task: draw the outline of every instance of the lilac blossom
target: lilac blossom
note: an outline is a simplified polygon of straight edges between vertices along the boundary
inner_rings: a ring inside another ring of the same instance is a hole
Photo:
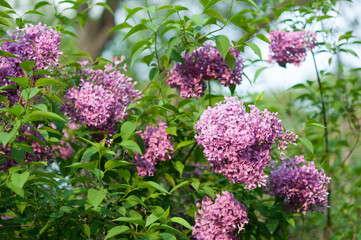
[[[244,229],[244,225],[248,223],[247,211],[246,207],[235,199],[233,194],[223,190],[222,195],[216,194],[214,202],[207,196],[204,197],[201,204],[197,203],[198,207],[202,208],[198,210],[198,214],[195,214],[195,224],[194,229],[192,233],[193,237],[198,240],[237,240],[235,232],[238,228],[238,233]]]
[[[171,140],[171,136],[166,132],[167,124],[161,121],[158,121],[158,127],[150,125],[146,126],[146,130],[142,133],[138,132],[142,138],[145,145],[145,152],[143,156],[135,152],[135,157],[138,173],[138,175],[143,176],[153,176],[156,170],[155,166],[159,161],[163,161],[170,160],[174,149]]]
[[[191,98],[193,97],[198,98],[204,95],[206,87],[206,81],[214,79],[219,80],[222,85],[229,86],[236,84],[240,84],[242,80],[243,68],[243,61],[240,56],[240,52],[237,48],[232,48],[229,50],[235,58],[236,62],[236,66],[232,69],[229,68],[219,51],[215,48],[210,46],[200,47],[191,53],[183,54],[184,61],[183,63],[179,62],[172,68],[168,74],[169,78],[166,80],[166,84],[170,85],[172,88],[176,88],[180,90],[180,95],[184,98]]]
[[[265,109],[261,112],[255,105],[249,105],[250,110],[249,114],[242,102],[236,97],[225,97],[225,101],[220,102],[213,108],[209,107],[203,113],[195,126],[197,133],[195,137],[199,145],[204,149],[203,151],[209,163],[214,171],[223,175],[234,183],[246,183],[246,188],[251,189],[265,185],[267,176],[263,173],[263,169],[269,164],[271,158],[270,153],[273,148],[272,145],[277,142],[278,149],[282,151],[286,149],[288,144],[293,142],[298,138],[294,133],[287,131],[283,133],[284,129],[281,121],[277,117],[277,113],[272,113]]]
[[[326,185],[330,183],[330,178],[326,176],[325,172],[322,170],[318,171],[316,168],[316,164],[312,161],[306,161],[303,155],[292,158],[283,158],[280,165],[276,165],[274,161],[271,164],[271,170],[269,179],[267,183],[267,190],[270,194],[284,198],[284,202],[286,203],[286,210],[300,212],[305,216],[307,210],[312,212],[316,210],[322,212],[328,207],[328,203],[327,196],[328,194]]]
[[[16,58],[0,56],[0,86],[17,85],[6,77],[23,77],[25,76],[20,66],[20,63],[26,61],[34,61],[34,72],[42,69],[49,70],[57,66],[59,62],[59,58],[62,54],[59,49],[61,34],[51,27],[49,27],[40,23],[37,25],[27,25],[22,29],[18,29],[13,32],[8,31],[7,33],[12,41],[5,40],[8,38],[4,38],[3,44],[0,46],[0,50],[8,52],[19,57],[20,58]],[[18,102],[19,97],[18,96],[20,93],[18,89],[6,89],[6,92],[0,93],[9,99],[10,106]],[[34,84],[36,81],[36,77],[34,77]]]
[[[62,111],[66,114],[71,121],[85,124],[91,129],[107,131],[111,134],[113,134],[119,119],[124,120],[127,115],[127,109],[128,105],[141,97],[140,91],[134,88],[135,83],[131,82],[131,78],[120,72],[120,68],[126,71],[126,67],[121,67],[117,66],[124,60],[124,56],[122,59],[113,58],[113,64],[109,64],[105,66],[105,70],[98,69],[96,70],[91,67],[88,62],[81,62],[82,69],[79,73],[81,77],[81,82],[78,86],[74,86],[66,92],[65,96],[72,104],[67,103],[61,107]]]
[[[44,143],[46,142],[43,136],[33,127],[29,125],[22,125],[19,130],[23,135],[16,137],[17,142],[26,142],[31,149],[32,153],[27,152],[25,153],[24,162],[28,163],[36,161],[44,161],[48,162],[53,160],[54,156],[53,150],[48,146]],[[15,166],[19,163],[13,159],[8,157],[12,157],[11,150],[10,146],[7,146],[0,149],[4,154],[0,154],[0,159],[4,161],[0,163],[0,171],[7,171],[11,167]]]
[[[312,50],[317,43],[316,34],[314,33],[302,31],[296,32],[286,32],[281,30],[279,31],[270,31],[270,41],[271,43],[269,47],[270,51],[270,54],[268,62],[277,62],[281,66],[285,66],[287,62],[299,66],[305,59],[307,50]]]

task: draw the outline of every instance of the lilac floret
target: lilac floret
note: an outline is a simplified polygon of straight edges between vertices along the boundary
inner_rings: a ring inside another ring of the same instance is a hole
[[[160,161],[170,160],[174,149],[171,140],[171,136],[166,132],[167,124],[161,121],[158,121],[158,127],[150,125],[146,126],[146,130],[142,133],[138,132],[142,138],[145,146],[145,152],[143,156],[135,152],[135,157],[138,173],[138,175],[143,176],[153,176],[156,171],[155,165]]]
[[[327,196],[328,194],[326,185],[330,183],[331,178],[327,177],[324,171],[316,169],[316,164],[312,161],[306,161],[303,155],[292,158],[288,158],[282,159],[281,165],[276,165],[274,161],[271,164],[271,168],[270,177],[267,183],[267,190],[270,194],[284,198],[284,202],[286,203],[286,210],[293,212],[295,211],[300,212],[305,216],[307,211],[317,211],[324,212],[325,208],[328,208],[328,203]]]
[[[316,34],[314,33],[302,31],[296,32],[286,32],[281,30],[279,31],[270,31],[270,41],[271,43],[269,47],[270,51],[270,54],[268,62],[277,62],[280,66],[284,66],[289,63],[299,66],[305,59],[307,50],[313,49],[317,43]]]
[[[245,206],[235,199],[233,194],[223,190],[222,195],[216,194],[214,202],[207,196],[204,197],[201,204],[197,203],[198,207],[202,208],[198,210],[198,214],[195,214],[195,224],[194,229],[192,233],[193,237],[198,240],[236,240],[236,231],[238,228],[238,233],[242,231],[249,220],[247,216],[247,210]]]
[[[277,113],[272,113],[265,109],[261,112],[258,108],[253,105],[249,105],[250,110],[249,114],[242,102],[237,97],[225,97],[225,101],[219,103],[213,108],[209,107],[205,110],[196,124],[195,128],[198,134],[195,137],[199,145],[205,149],[203,151],[209,163],[214,171],[223,175],[234,183],[246,183],[246,188],[251,189],[265,185],[267,176],[263,173],[263,169],[270,163],[270,151],[273,149],[272,144],[276,143],[281,152],[286,149],[288,144],[293,142],[298,138],[295,134],[288,131],[284,132],[282,121],[277,118]]]
[[[170,85],[173,88],[179,89],[181,97],[186,98],[198,98],[204,95],[206,87],[206,81],[214,79],[219,80],[222,85],[229,86],[236,84],[240,84],[242,80],[243,68],[243,61],[240,56],[240,52],[237,48],[232,48],[229,50],[233,55],[236,61],[236,66],[232,69],[230,69],[220,53],[216,48],[208,46],[204,47],[200,47],[191,53],[183,54],[184,62],[182,63],[177,63],[170,71],[168,75],[170,77],[166,80],[166,84]]]
[[[79,86],[75,86],[68,90],[65,96],[72,104],[67,103],[61,106],[61,110],[66,114],[71,121],[87,125],[91,129],[106,131],[110,134],[113,134],[119,119],[124,120],[128,114],[127,109],[130,103],[134,102],[141,97],[141,92],[133,87],[137,82],[131,83],[132,79],[119,71],[120,67],[118,66],[124,59],[119,60],[115,57],[113,60],[113,64],[106,65],[104,70],[99,69],[95,70],[90,66],[88,62],[81,62],[82,69],[79,73],[81,76],[81,82]],[[125,70],[125,66],[121,68]]]

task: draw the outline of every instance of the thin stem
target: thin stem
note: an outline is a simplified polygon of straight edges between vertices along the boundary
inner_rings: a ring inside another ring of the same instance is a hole
[[[314,54],[312,50],[311,51],[312,55],[316,72],[319,89],[320,94],[321,98],[322,111],[323,123],[325,127],[324,129],[325,147],[325,153],[326,163],[329,163],[329,150],[328,133],[327,118],[326,113],[326,109],[323,92],[322,85],[317,66]],[[331,221],[331,207],[327,208],[327,213],[326,232],[324,238],[324,239],[328,240],[330,235],[332,222]],[[328,202],[329,206],[331,206],[331,196],[332,190],[331,181],[328,185]]]
[[[184,164],[185,162],[190,156],[193,151],[197,145],[197,143],[194,143],[194,144],[189,152],[183,161]]]
[[[312,55],[316,72],[319,89],[321,97],[322,113],[323,121],[324,127],[325,125],[324,131],[325,141],[325,145],[326,161],[328,162],[329,149],[328,134],[328,128],[326,112],[326,108],[323,94],[323,90],[319,74],[315,58],[313,51],[311,50]]]
[[[209,94],[209,106],[211,106],[211,87],[210,80],[208,80],[208,84]]]

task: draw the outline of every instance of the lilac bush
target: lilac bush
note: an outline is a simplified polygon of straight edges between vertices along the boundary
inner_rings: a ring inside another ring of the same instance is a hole
[[[19,64],[25,61],[34,61],[34,72],[38,70],[49,70],[59,64],[59,57],[63,54],[59,49],[61,34],[52,28],[40,23],[36,26],[31,24],[27,25],[22,29],[17,28],[17,30],[13,32],[7,31],[11,41],[4,37],[2,46],[0,46],[0,50],[8,52],[19,57],[19,58],[6,57],[0,56],[0,87],[9,85],[13,85],[16,83],[5,77],[23,77],[25,76]],[[5,93],[0,93],[8,98],[10,105],[12,105],[17,102],[19,98],[17,89],[7,89]],[[34,82],[35,84],[36,79],[35,77]]]
[[[166,84],[170,85],[172,88],[176,88],[180,90],[180,95],[184,98],[198,98],[204,95],[206,87],[206,81],[214,79],[219,80],[222,85],[229,86],[236,84],[240,84],[242,80],[243,68],[243,61],[240,55],[240,51],[234,47],[229,50],[232,53],[236,60],[236,66],[231,70],[226,63],[219,51],[215,48],[210,46],[200,47],[191,53],[183,54],[184,61],[183,63],[179,62],[170,70],[168,74],[169,78],[166,80]]]
[[[127,115],[127,109],[128,105],[141,97],[141,92],[133,87],[137,82],[132,83],[131,78],[120,72],[120,69],[126,70],[126,66],[120,67],[119,65],[124,59],[124,57],[120,59],[113,58],[113,64],[109,64],[105,66],[105,70],[98,69],[96,70],[91,67],[88,62],[81,62],[82,69],[79,73],[81,77],[81,82],[78,86],[74,86],[66,92],[65,96],[71,103],[71,104],[67,102],[66,105],[62,105],[62,110],[68,117],[71,121],[87,125],[91,129],[106,131],[112,135],[119,120],[124,120]]]
[[[250,110],[249,114],[242,102],[236,97],[225,97],[225,100],[219,103],[213,108],[209,107],[205,110],[196,124],[195,128],[198,134],[195,137],[199,145],[204,148],[203,152],[212,168],[218,173],[223,175],[234,183],[246,183],[246,188],[251,189],[265,185],[267,175],[263,174],[263,170],[269,163],[271,158],[270,153],[273,144],[277,142],[278,148],[282,150],[286,149],[288,144],[293,142],[298,138],[294,133],[287,131],[283,133],[284,129],[281,123],[282,121],[277,118],[277,113],[272,113],[265,109],[261,112],[255,105],[249,105]]]
[[[193,237],[198,240],[237,240],[235,232],[238,228],[238,233],[242,231],[249,220],[247,216],[247,210],[245,206],[235,199],[233,194],[223,190],[222,195],[216,194],[214,202],[207,196],[204,197],[201,204],[197,202],[197,207],[201,207],[195,215],[195,222],[194,229],[192,233]]]
[[[316,170],[316,164],[312,161],[306,161],[303,155],[292,158],[288,158],[282,159],[281,164],[276,166],[275,162],[271,162],[271,170],[269,179],[267,183],[267,191],[271,194],[275,196],[283,197],[286,204],[286,209],[289,211],[294,211],[301,212],[304,216],[308,210],[312,212],[316,210],[322,212],[328,207],[328,203],[327,196],[328,194],[326,185],[330,183],[330,178],[326,176],[324,170]]]
[[[167,124],[161,121],[158,121],[158,127],[151,125],[146,126],[146,130],[143,132],[138,132],[142,138],[144,142],[145,146],[145,151],[144,155],[140,155],[139,153],[135,153],[135,157],[138,173],[138,175],[143,176],[153,176],[156,171],[155,165],[160,161],[170,160],[174,149],[171,140],[171,136],[166,132]]]
[[[270,53],[268,62],[277,62],[280,66],[284,66],[289,63],[299,66],[305,59],[307,50],[313,49],[317,43],[316,37],[316,33],[302,31],[296,32],[287,32],[281,30],[277,31],[270,31],[270,39],[269,39],[271,43],[269,47]]]

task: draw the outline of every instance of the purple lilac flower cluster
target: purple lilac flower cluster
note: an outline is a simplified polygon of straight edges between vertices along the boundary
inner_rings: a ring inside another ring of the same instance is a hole
[[[45,145],[45,140],[43,136],[37,131],[32,127],[28,125],[24,125],[20,127],[19,131],[23,133],[22,136],[19,136],[15,139],[19,142],[26,142],[30,147],[34,154],[26,152],[24,159],[25,162],[44,161],[49,161],[53,160],[54,156],[52,149],[49,146]],[[4,161],[0,165],[0,171],[6,171],[10,168],[19,164],[13,159],[5,157],[7,156],[12,157],[10,145],[0,149],[4,154],[0,155],[0,159]]]
[[[158,161],[165,161],[171,159],[172,153],[174,149],[171,140],[171,136],[166,132],[167,124],[161,121],[158,121],[158,127],[150,125],[146,126],[146,130],[142,133],[138,132],[142,138],[144,142],[145,146],[145,152],[143,156],[135,152],[135,158],[137,166],[138,171],[138,175],[143,176],[153,176],[156,170],[155,166]]]
[[[307,50],[313,49],[317,43],[316,34],[314,33],[302,31],[296,32],[286,32],[281,30],[279,31],[270,31],[270,54],[268,62],[277,62],[281,66],[285,66],[287,62],[299,66],[305,59]]]
[[[223,175],[234,183],[246,183],[246,189],[252,189],[265,185],[267,176],[263,173],[263,169],[269,164],[271,158],[270,153],[273,144],[277,142],[278,148],[282,150],[286,149],[288,144],[293,142],[298,138],[294,133],[287,131],[283,133],[284,128],[281,122],[277,117],[277,113],[272,113],[265,109],[261,112],[258,108],[253,105],[249,105],[250,113],[246,112],[246,109],[242,102],[236,97],[225,97],[225,101],[220,102],[213,108],[208,107],[208,110],[205,110],[196,124],[195,128],[198,134],[195,137],[199,145],[204,148],[203,152],[212,168],[218,173]]]
[[[325,172],[323,170],[319,171],[316,168],[316,164],[312,161],[306,161],[303,155],[290,158],[282,159],[281,165],[276,165],[274,161],[271,164],[271,168],[270,177],[267,183],[267,191],[275,196],[283,197],[286,204],[286,210],[300,212],[304,215],[306,215],[306,211],[314,211],[316,210],[322,212],[328,207],[328,203],[327,196],[328,194],[326,185],[330,183],[330,178],[326,176]]]
[[[10,85],[14,85],[15,83],[5,77],[24,77],[24,73],[19,64],[25,61],[34,61],[35,65],[33,69],[37,70],[44,69],[48,70],[58,65],[60,57],[62,53],[59,50],[60,41],[61,37],[60,33],[50,27],[40,24],[36,25],[28,25],[22,29],[18,29],[13,32],[7,32],[12,41],[7,41],[5,37],[2,47],[0,45],[0,50],[8,52],[19,57],[20,58],[16,58],[0,56],[0,87]],[[0,93],[8,98],[10,105],[16,104],[19,98],[17,89],[7,89],[5,93]]]
[[[236,66],[231,70],[226,63],[219,51],[213,47],[207,46],[205,47],[201,47],[190,53],[183,54],[184,62],[182,63],[177,63],[170,71],[168,75],[170,77],[166,80],[166,84],[170,85],[172,88],[176,88],[180,90],[180,95],[184,98],[191,98],[193,97],[198,98],[204,95],[206,87],[206,81],[209,80],[215,79],[219,80],[222,85],[229,86],[236,84],[240,84],[242,80],[243,68],[243,61],[240,55],[240,51],[234,47],[229,50],[232,53],[236,60]]]
[[[244,229],[244,225],[248,223],[247,210],[245,206],[236,200],[235,201],[234,195],[224,190],[221,195],[217,193],[214,202],[208,197],[204,197],[201,204],[197,203],[198,207],[202,208],[198,210],[198,214],[195,214],[195,224],[194,229],[192,233],[193,237],[198,240],[237,240],[235,232],[238,227],[238,233]]]
[[[60,108],[68,117],[71,121],[85,124],[91,129],[107,131],[112,135],[119,119],[123,120],[127,115],[127,109],[128,105],[141,97],[141,92],[133,87],[136,83],[131,82],[131,78],[120,72],[120,69],[126,70],[126,66],[120,67],[119,64],[125,60],[123,56],[119,61],[116,57],[112,59],[113,64],[106,65],[104,70],[99,69],[95,70],[90,66],[88,62],[81,62],[82,69],[79,73],[81,76],[81,82],[79,86],[75,86],[68,90],[65,96],[72,104],[67,103]]]

